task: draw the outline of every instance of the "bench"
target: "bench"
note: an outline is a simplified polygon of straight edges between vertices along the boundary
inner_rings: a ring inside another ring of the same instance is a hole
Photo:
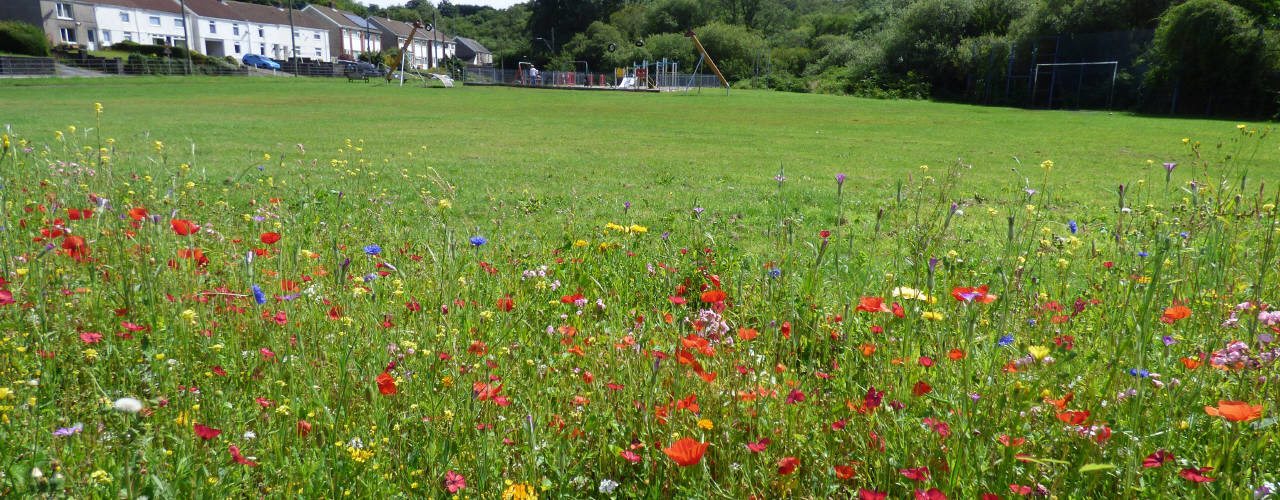
[[[357,68],[348,68],[344,70],[344,74],[347,78],[349,82],[360,80],[367,82],[369,81],[369,76]]]

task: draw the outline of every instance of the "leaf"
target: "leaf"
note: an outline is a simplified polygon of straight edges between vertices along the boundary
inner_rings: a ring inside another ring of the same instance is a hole
[[[1081,466],[1078,470],[1079,473],[1097,472],[1099,471],[1108,470],[1116,468],[1115,464],[1107,463],[1091,463]]]

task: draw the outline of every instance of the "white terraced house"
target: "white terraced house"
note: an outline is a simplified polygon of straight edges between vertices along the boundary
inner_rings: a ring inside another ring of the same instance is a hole
[[[178,4],[172,0],[96,0],[95,16],[98,27],[97,39],[102,47],[126,41],[145,44],[182,47],[188,31],[184,28],[181,10]]]

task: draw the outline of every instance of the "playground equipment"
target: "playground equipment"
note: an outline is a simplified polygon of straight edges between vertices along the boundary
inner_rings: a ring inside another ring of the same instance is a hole
[[[656,89],[674,87],[677,79],[678,71],[678,62],[665,59],[652,62],[645,60],[628,68],[615,68],[616,87],[626,89]]]
[[[691,38],[700,55],[693,74],[697,75],[704,61],[719,79],[724,86],[727,94],[730,88],[730,84],[718,68],[693,31],[690,30],[685,33],[686,38]],[[687,93],[688,87],[692,87],[692,79],[691,77],[690,84],[686,89]]]
[[[429,24],[424,26],[421,21],[414,21],[410,32],[400,50],[400,59],[391,61],[390,67],[386,75],[387,83],[391,83],[393,76],[396,72],[400,72],[400,85],[403,86],[404,78],[403,71],[399,71],[405,66],[404,62],[410,47],[418,30],[422,29],[429,32],[435,27]]]

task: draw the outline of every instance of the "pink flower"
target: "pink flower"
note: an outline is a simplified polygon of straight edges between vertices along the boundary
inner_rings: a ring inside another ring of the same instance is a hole
[[[79,337],[81,341],[87,344],[93,344],[97,343],[101,341],[103,337],[100,333],[92,332],[82,332]]]
[[[450,493],[457,493],[458,491],[466,488],[466,484],[465,477],[451,470],[446,472],[444,483],[445,489]]]

